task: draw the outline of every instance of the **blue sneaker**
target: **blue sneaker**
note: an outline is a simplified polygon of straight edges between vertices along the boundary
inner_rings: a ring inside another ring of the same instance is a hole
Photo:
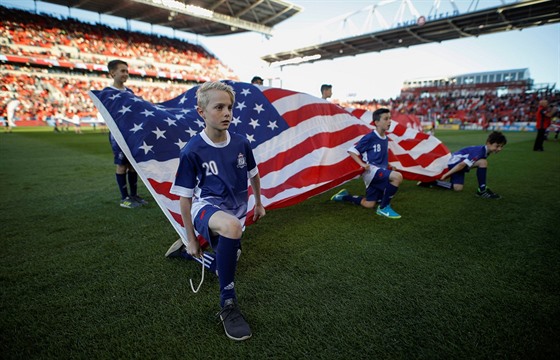
[[[376,213],[381,216],[384,216],[391,219],[397,219],[401,218],[401,215],[396,212],[392,209],[390,205],[387,205],[387,206],[382,209],[383,208],[378,207]]]
[[[333,201],[338,201],[340,202],[344,196],[349,195],[349,192],[345,189],[343,189],[339,191],[339,192],[332,196],[330,200]]]

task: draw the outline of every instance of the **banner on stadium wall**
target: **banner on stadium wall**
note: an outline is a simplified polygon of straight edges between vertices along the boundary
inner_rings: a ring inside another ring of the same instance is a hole
[[[460,130],[460,125],[458,124],[439,124],[438,126],[437,124],[436,130],[444,129],[445,130]]]

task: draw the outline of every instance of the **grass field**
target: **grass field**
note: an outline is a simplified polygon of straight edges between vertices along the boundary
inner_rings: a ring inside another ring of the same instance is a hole
[[[464,193],[416,187],[414,182],[405,180],[392,205],[403,217],[399,221],[382,218],[360,207],[328,201],[338,188],[292,207],[273,211],[245,232],[236,282],[240,304],[253,330],[253,339],[240,343],[229,341],[213,316],[218,310],[218,279],[208,276],[199,294],[192,294],[187,279],[200,280],[200,268],[194,262],[164,258],[164,253],[177,236],[155,202],[135,210],[119,208],[111,153],[106,134],[88,132],[84,135],[17,129],[13,134],[0,134],[0,227],[1,231],[0,300],[0,358],[5,359],[452,359],[551,359],[560,357],[560,143],[546,142],[543,154],[531,151],[535,133],[507,133],[509,142],[504,151],[489,158],[489,187],[504,197],[498,201],[475,198],[476,175],[468,174]],[[441,132],[437,135],[452,151],[464,146],[485,143],[485,132]],[[344,186],[353,193],[363,193],[362,180],[354,180]]]

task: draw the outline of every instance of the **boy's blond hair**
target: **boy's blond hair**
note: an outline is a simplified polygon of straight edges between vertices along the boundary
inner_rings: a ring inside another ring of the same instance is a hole
[[[209,91],[214,90],[224,91],[228,93],[233,104],[235,101],[235,92],[231,86],[219,81],[213,81],[215,82],[209,81],[211,82],[206,82],[200,86],[196,93],[197,99],[197,104],[200,108],[204,108],[208,105],[209,101],[209,94],[208,96]]]

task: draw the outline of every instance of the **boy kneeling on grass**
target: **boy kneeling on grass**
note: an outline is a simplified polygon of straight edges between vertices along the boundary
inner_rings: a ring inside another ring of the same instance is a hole
[[[417,186],[428,187],[437,186],[456,191],[463,191],[465,174],[472,168],[477,168],[477,179],[479,185],[476,194],[478,197],[490,199],[499,199],[501,196],[493,192],[488,188],[486,182],[488,162],[487,159],[490,154],[495,154],[501,151],[507,143],[506,137],[501,132],[495,131],[488,136],[485,145],[465,147],[453,153],[448,163],[448,171],[438,180],[434,182],[418,182]],[[444,181],[449,178],[451,181]]]
[[[403,179],[402,173],[389,169],[388,158],[388,138],[386,134],[389,129],[391,122],[390,110],[383,108],[377,110],[372,114],[372,118],[375,124],[375,129],[371,132],[363,136],[356,145],[348,149],[348,153],[356,163],[360,165],[365,171],[362,175],[366,188],[366,197],[350,195],[346,189],[342,189],[336,194],[331,197],[331,201],[344,201],[353,203],[368,208],[373,208],[379,203],[376,214],[392,219],[398,219],[402,216],[392,209],[390,203]]]
[[[261,200],[260,178],[257,165],[249,142],[244,136],[228,131],[232,118],[232,111],[236,96],[232,87],[222,82],[205,82],[197,91],[197,112],[204,120],[206,127],[189,141],[181,151],[178,170],[170,193],[180,196],[180,209],[187,239],[185,243],[180,239],[174,243],[166,253],[166,257],[198,258],[213,261],[219,280],[221,311],[217,314],[229,339],[240,341],[250,338],[252,334],[250,327],[239,309],[235,285],[235,275],[244,223],[248,208],[248,179],[251,185],[255,201],[253,222],[266,215]],[[215,252],[215,257],[208,258],[203,252],[195,234],[195,228],[210,244]]]

